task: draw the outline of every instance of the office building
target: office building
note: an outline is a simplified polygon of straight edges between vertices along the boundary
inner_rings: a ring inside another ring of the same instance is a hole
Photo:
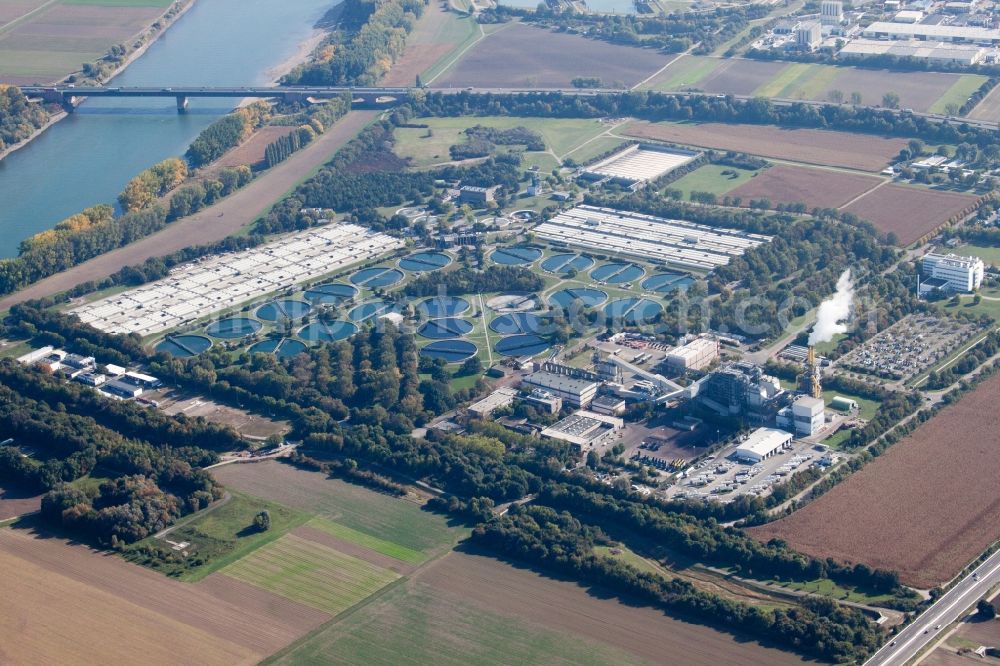
[[[577,408],[587,408],[593,401],[600,383],[589,379],[578,379],[571,376],[542,371],[531,374],[525,377],[522,383],[528,389],[538,388],[560,398],[564,403]]]
[[[922,258],[921,273],[920,294],[924,294],[938,288],[944,291],[967,293],[975,291],[981,286],[985,270],[984,262],[978,257],[949,254],[928,253]]]

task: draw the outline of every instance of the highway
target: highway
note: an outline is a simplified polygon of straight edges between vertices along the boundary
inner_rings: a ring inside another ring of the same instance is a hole
[[[997,552],[976,568],[974,572],[963,579],[889,642],[879,650],[866,662],[864,666],[904,666],[925,646],[938,638],[943,630],[951,623],[958,619],[993,587],[1000,584],[1000,552]]]
[[[279,97],[330,98],[346,92],[362,96],[380,96],[402,102],[418,89],[411,87],[269,86],[245,87],[232,86],[204,87],[177,86],[169,87],[144,87],[80,86],[59,85],[54,86],[22,86],[21,90],[29,97],[40,97],[49,101],[79,97],[214,97],[218,98]],[[516,95],[558,94],[585,97],[628,94],[633,91],[601,88],[588,89],[568,88],[528,88],[426,87],[421,89],[425,93]],[[1000,130],[1000,123],[907,110],[876,107],[880,111],[923,118],[937,122],[950,122],[990,130]],[[775,106],[805,105],[818,108],[849,105],[838,105],[828,102],[771,97],[767,99]],[[663,93],[684,97],[703,96],[748,101],[756,98],[748,95],[726,95],[687,91]]]

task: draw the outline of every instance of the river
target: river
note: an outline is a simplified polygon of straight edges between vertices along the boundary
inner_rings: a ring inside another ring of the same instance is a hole
[[[58,221],[92,204],[113,203],[126,182],[139,172],[166,157],[182,155],[193,138],[207,125],[232,108],[232,101],[191,99],[188,113],[178,115],[173,98],[147,99],[90,99],[67,118],[55,124],[31,143],[0,161],[0,257],[15,257],[21,240],[54,226]],[[269,71],[292,57],[312,33],[314,24],[337,0],[195,0],[195,5],[113,81],[116,86],[227,86],[260,85],[270,82]]]

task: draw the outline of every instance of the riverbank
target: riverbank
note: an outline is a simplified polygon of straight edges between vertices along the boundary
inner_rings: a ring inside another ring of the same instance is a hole
[[[104,82],[109,82],[124,72],[128,66],[141,56],[173,25],[190,10],[197,0],[188,0],[184,2],[173,3],[143,30],[128,40],[133,45],[138,39],[142,42],[140,46],[131,50],[126,57],[107,78]],[[24,140],[6,148],[0,152],[0,161],[9,155],[25,147],[54,125],[68,116],[67,112],[61,111],[52,115],[48,121]],[[61,79],[56,83],[62,83],[79,72],[72,72]],[[177,7],[176,12],[167,19],[167,15]],[[158,28],[153,27],[158,23],[165,22]]]

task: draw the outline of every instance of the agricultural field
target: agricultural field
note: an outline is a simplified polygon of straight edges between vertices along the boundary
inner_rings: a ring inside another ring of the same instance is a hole
[[[287,534],[265,545],[221,570],[222,574],[250,584],[288,599],[317,609],[334,616],[373,594],[398,578],[397,574],[303,537]]]
[[[701,626],[675,620],[656,610],[628,605],[567,582],[555,580],[485,557],[454,552],[426,567],[403,585],[396,587],[335,624],[328,625],[275,656],[269,663],[330,663],[415,664],[432,662],[444,664],[491,664],[495,663],[570,664],[660,663],[669,654],[685,654],[685,663],[697,666],[730,662],[738,650],[741,665],[802,663],[796,656],[756,645]]]
[[[970,118],[995,122],[1000,121],[1000,89],[995,88],[988,94],[967,114]]]
[[[707,164],[687,174],[670,184],[669,188],[680,190],[685,198],[689,198],[691,191],[708,192],[721,196],[740,186],[759,174],[759,171],[754,171],[723,165]]]
[[[129,40],[143,31],[159,17],[170,4],[170,0],[61,0],[49,3],[0,0],[0,82],[19,84],[56,81],[79,69],[82,63],[99,59],[113,45]]]
[[[706,76],[691,87],[717,94],[751,95],[757,89],[778,75],[788,65],[777,62],[768,62],[737,59],[715,60],[720,64],[709,72]]]
[[[436,555],[452,547],[463,532],[449,526],[446,518],[425,511],[415,502],[392,497],[335,479],[328,479],[321,473],[303,470],[277,462],[264,462],[246,465],[228,465],[213,470],[214,476],[229,488],[254,495],[296,510],[319,516],[355,531],[430,556]]]
[[[519,24],[495,32],[480,41],[434,83],[439,86],[516,87],[570,87],[572,79],[578,77],[599,77],[605,86],[629,87],[650,76],[669,61],[669,57],[650,50],[616,45],[571,34],[554,32]]]
[[[414,85],[418,75],[428,74],[424,82],[428,83],[433,74],[430,70],[457,50],[470,44],[479,34],[475,20],[468,16],[462,16],[452,11],[445,11],[441,2],[432,2],[425,6],[424,12],[406,41],[407,45],[403,55],[383,78],[381,84],[387,86],[407,86]]]
[[[792,548],[816,556],[899,571],[905,584],[927,589],[950,579],[1000,536],[1000,499],[996,498],[994,481],[1000,468],[993,444],[1000,421],[994,402],[1000,388],[1000,376],[993,376],[920,427],[899,443],[815,501],[776,522],[749,529],[750,533],[763,540],[777,537],[785,540]]]
[[[4,521],[20,515],[33,512],[39,510],[41,501],[41,495],[27,493],[17,488],[6,488],[0,485],[0,521]]]
[[[285,126],[264,126],[257,130],[246,140],[235,148],[225,153],[214,165],[218,167],[232,167],[244,165],[253,167],[261,165],[264,161],[267,146],[282,137],[292,132],[296,128]]]
[[[720,150],[732,150],[777,159],[874,172],[879,171],[906,146],[906,140],[824,130],[804,129],[787,129],[770,126],[712,123],[681,123],[633,121],[620,130],[621,134],[636,138],[657,140]]]
[[[893,184],[880,187],[847,206],[844,210],[872,223],[878,230],[887,233],[893,232],[897,235],[900,245],[905,246],[932,232],[952,217],[973,206],[978,198],[974,195]]]
[[[484,116],[485,117],[423,118],[414,120],[414,124],[427,124],[428,128],[400,127],[395,130],[395,151],[401,158],[408,159],[412,166],[419,167],[451,161],[449,146],[464,143],[466,138],[463,130],[478,125],[500,129],[507,129],[523,126],[540,134],[551,151],[557,155],[564,155],[604,132],[609,126],[596,119],[563,119]],[[526,153],[527,160],[537,153]]]
[[[99,663],[126,663],[135,658],[135,645],[143,645],[143,663],[159,664],[194,663],[254,663],[300,637],[329,616],[313,609],[268,593],[261,599],[248,599],[241,593],[218,594],[209,586],[185,584],[115,557],[28,527],[13,527],[0,530],[0,566],[5,571],[18,571],[17,577],[8,576],[0,600],[0,631],[6,638],[3,648],[5,659],[18,663]]]
[[[728,193],[731,197],[741,197],[744,204],[754,199],[766,199],[773,203],[805,203],[807,207],[838,208],[874,188],[884,181],[877,177],[839,171],[782,165],[775,165],[758,173]]]
[[[920,662],[929,666],[960,666],[972,664],[996,664],[997,660],[979,656],[973,652],[983,646],[993,647],[1000,646],[1000,619],[984,620],[975,615],[960,623],[954,633],[949,636]],[[996,605],[999,599],[994,595],[992,602]]]

